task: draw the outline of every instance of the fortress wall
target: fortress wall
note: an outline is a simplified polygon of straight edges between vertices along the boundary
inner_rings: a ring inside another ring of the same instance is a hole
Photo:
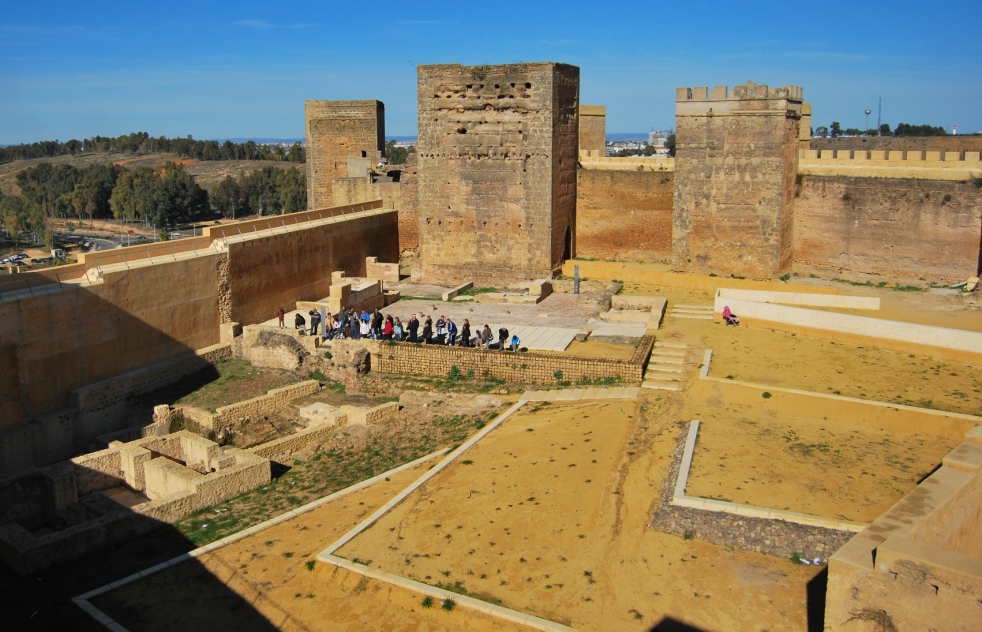
[[[352,276],[365,276],[366,257],[376,256],[380,262],[396,262],[399,256],[397,211],[377,208],[358,217],[311,227],[289,227],[247,239],[230,238],[228,243],[231,314],[231,321],[247,325],[273,318],[279,306],[289,310],[298,301],[320,299],[329,296],[332,271],[343,271]]]
[[[0,303],[0,367],[0,431],[15,428],[34,416],[67,405],[70,390],[219,342],[219,324],[217,266],[221,256],[211,250],[210,254],[152,265],[145,263],[127,269],[116,266],[104,270],[103,281],[85,285],[67,284],[61,289]]]
[[[982,163],[979,152],[901,151],[887,151],[841,150],[809,150],[799,152],[799,174],[811,175],[917,179],[940,180],[959,180],[966,181],[982,176]]]
[[[808,149],[817,150],[854,150],[909,151],[968,152],[982,152],[982,136],[955,136],[927,137],[879,137],[861,138],[857,137],[843,138],[811,138]]]
[[[962,281],[978,273],[982,238],[982,189],[968,182],[934,180],[803,176],[796,202],[794,250],[796,267],[844,270],[893,278],[925,279],[949,282]]]
[[[672,258],[672,223],[674,174],[670,171],[640,171],[634,166],[626,170],[604,168],[609,164],[620,166],[616,163],[601,163],[600,168],[594,168],[594,163],[582,163],[583,167],[577,170],[577,256],[604,260],[661,261]],[[630,158],[606,160],[632,162]]]

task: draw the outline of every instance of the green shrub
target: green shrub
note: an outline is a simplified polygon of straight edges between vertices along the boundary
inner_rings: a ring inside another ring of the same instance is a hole
[[[560,370],[556,370],[553,375],[554,378],[558,381],[562,380],[563,378],[563,372]]]
[[[308,379],[315,380],[322,382],[326,382],[330,379],[322,372],[318,369],[309,372]]]
[[[454,364],[448,372],[447,380],[451,382],[457,382],[461,381],[464,377],[459,367]]]

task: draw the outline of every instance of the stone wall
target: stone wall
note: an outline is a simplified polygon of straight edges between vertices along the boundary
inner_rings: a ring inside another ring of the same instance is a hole
[[[419,245],[419,216],[418,209],[419,199],[418,156],[417,152],[408,153],[407,162],[403,165],[393,165],[389,169],[400,169],[399,185],[400,189],[398,210],[399,214],[399,252],[417,252]]]
[[[579,140],[578,147],[580,151],[597,151],[600,156],[604,156],[606,149],[606,127],[605,123],[606,111],[605,106],[597,105],[580,105],[579,112],[580,117],[579,124]]]
[[[70,390],[220,342],[220,324],[216,253],[150,263],[146,260],[133,264],[116,264],[102,268],[101,281],[85,284],[66,284],[59,289],[17,296],[0,304],[0,364],[4,367],[0,382],[0,432],[11,429],[46,412],[66,406]]]
[[[435,345],[419,345],[407,343],[378,344],[372,358],[372,370],[384,373],[446,377],[455,365],[465,376],[472,370],[476,379],[500,379],[510,383],[554,384],[558,381],[583,382],[596,382],[611,378],[626,384],[640,383],[654,341],[653,337],[645,336],[631,361],[615,360],[530,352],[516,353],[466,348],[453,348]]]
[[[796,269],[803,271],[814,269],[855,272],[893,278],[924,279],[946,282],[962,281],[978,273],[982,238],[982,189],[970,183],[949,181],[805,176],[802,180],[796,205],[794,250]]]
[[[377,209],[343,221],[333,222],[326,221],[316,226],[287,226],[268,236],[264,234],[248,239],[228,238],[229,274],[233,281],[231,319],[242,324],[252,324],[273,318],[279,307],[290,308],[299,300],[318,300],[329,295],[333,271],[344,271],[353,276],[364,276],[367,257],[373,256],[384,262],[397,262],[399,257],[398,218],[396,210]]]
[[[418,66],[419,138],[417,149],[419,164],[419,230],[422,279],[447,282],[461,278],[513,280],[550,277],[575,250],[576,165],[578,144],[579,68],[562,64],[537,63],[465,67],[457,64]]]
[[[255,420],[260,419],[287,406],[290,401],[319,391],[321,385],[315,380],[307,380],[302,382],[271,390],[267,394],[218,408],[213,416],[211,430],[228,429],[234,425],[248,419]]]
[[[672,255],[672,224],[674,173],[668,172],[579,168],[577,172],[577,254],[582,257],[609,260],[623,260],[656,262],[670,259]]]
[[[374,161],[379,153],[384,151],[384,106],[381,101],[371,100],[347,101],[325,101],[307,100],[305,104],[305,120],[308,209],[318,209],[334,206],[332,188],[333,179],[347,177],[348,157],[364,157]]]
[[[792,263],[792,253],[794,196],[797,171],[799,125],[802,106],[802,90],[793,86],[773,88],[749,82],[730,91],[725,86],[715,87],[710,91],[704,87],[678,89],[676,107],[676,146],[673,233],[673,269],[683,271],[752,277],[776,277]]]

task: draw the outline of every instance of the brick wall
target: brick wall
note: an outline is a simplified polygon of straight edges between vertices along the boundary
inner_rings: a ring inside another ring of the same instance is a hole
[[[577,172],[577,200],[576,255],[606,260],[659,261],[670,259],[672,254],[672,223],[674,174],[669,172],[597,170],[580,168]]]
[[[810,268],[881,275],[887,278],[925,279],[950,282],[961,281],[976,274],[979,268],[982,237],[982,189],[971,183],[950,181],[804,176],[796,202],[795,267],[805,271]]]
[[[640,382],[654,341],[653,337],[645,336],[631,361],[580,357],[543,353],[515,353],[466,348],[451,348],[433,345],[418,345],[407,343],[379,344],[372,360],[372,369],[384,373],[446,377],[454,365],[465,375],[472,370],[476,378],[488,377],[503,380],[510,383],[549,384],[562,380],[571,382],[586,381],[593,382],[607,378],[618,379],[627,384]],[[562,378],[557,378],[556,371],[562,371]]]

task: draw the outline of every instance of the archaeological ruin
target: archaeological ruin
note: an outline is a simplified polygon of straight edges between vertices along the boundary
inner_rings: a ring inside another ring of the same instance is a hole
[[[580,68],[559,62],[494,65],[424,64],[416,67],[419,139],[406,164],[385,165],[385,109],[380,100],[306,101],[308,211],[208,225],[200,236],[82,254],[77,263],[0,277],[0,553],[14,601],[67,630],[94,622],[117,631],[221,626],[248,629],[359,629],[369,620],[404,629],[688,630],[773,629],[856,631],[975,630],[982,601],[982,332],[978,280],[982,258],[982,165],[978,138],[925,140],[902,147],[885,139],[810,139],[812,108],[802,87],[755,85],[677,88],[675,156],[607,157],[605,106],[580,104]],[[376,311],[392,321],[361,324]]]

